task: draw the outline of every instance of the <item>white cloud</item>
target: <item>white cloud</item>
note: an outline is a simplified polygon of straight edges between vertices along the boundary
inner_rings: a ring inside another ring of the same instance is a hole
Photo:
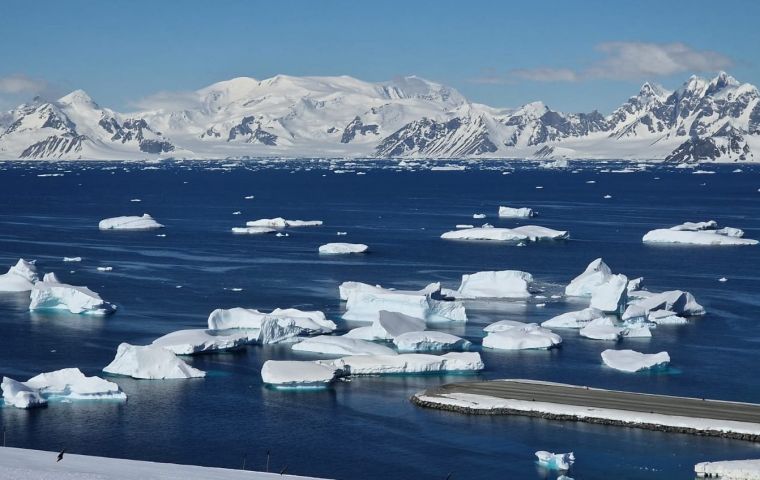
[[[47,90],[48,86],[46,82],[23,75],[18,74],[0,77],[0,94],[9,94],[13,95],[20,94],[35,94]]]

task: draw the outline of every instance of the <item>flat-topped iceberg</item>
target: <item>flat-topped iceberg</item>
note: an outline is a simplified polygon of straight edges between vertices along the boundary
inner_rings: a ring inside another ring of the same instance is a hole
[[[268,360],[263,365],[261,371],[262,381],[268,385],[284,388],[323,388],[329,385],[336,377],[338,370],[332,366],[309,361],[290,361]]]
[[[410,374],[425,373],[479,371],[485,367],[478,352],[451,352],[443,355],[434,355],[415,353],[406,353],[391,356],[387,355],[373,356],[348,356],[333,360],[321,360],[316,362],[340,370],[346,375]]]
[[[504,270],[502,271],[486,271],[463,275],[459,288],[455,291],[451,293],[457,298],[526,298],[531,296],[529,288],[533,281],[532,275],[526,272],[513,270]]]
[[[483,227],[456,230],[443,233],[440,238],[455,240],[481,240],[504,241],[525,241],[558,240],[570,238],[568,231],[561,231],[539,226],[528,225],[511,229],[507,228]]]
[[[547,451],[537,451],[535,454],[538,460],[539,465],[551,470],[568,471],[575,461],[574,452],[557,454]]]
[[[443,332],[431,331],[415,331],[403,333],[397,336],[392,340],[400,352],[419,352],[457,350],[467,350],[471,344],[469,341],[457,336]]]
[[[616,350],[608,349],[601,352],[601,357],[605,365],[617,370],[628,372],[636,372],[650,369],[658,367],[667,366],[670,362],[670,355],[666,352],[661,352],[654,354],[646,354],[631,350]]]
[[[112,304],[106,302],[96,293],[84,286],[74,286],[60,282],[54,274],[49,273],[44,276],[43,280],[35,283],[30,293],[31,302],[29,307],[29,311],[40,310],[67,310],[72,313],[79,314],[104,315],[114,312],[117,308]]]
[[[137,346],[122,342],[118,347],[114,360],[102,370],[107,373],[128,376],[138,379],[182,379],[204,377],[206,373],[192,367],[179,358],[171,351],[162,347],[153,345],[143,346]]]
[[[360,282],[351,281],[347,281],[339,284],[339,290],[340,300],[347,301],[350,294],[355,291],[365,289],[371,290],[376,289],[382,289],[381,285],[372,285]],[[420,290],[414,291],[406,291],[421,295],[431,295],[437,298],[441,296],[441,285],[438,281],[430,284]],[[395,289],[386,289],[390,291]]]
[[[608,317],[596,319],[590,322],[583,327],[579,331],[580,336],[591,339],[598,340],[603,340],[618,341],[625,330],[624,328],[615,326],[613,320]]]
[[[673,290],[659,293],[641,292],[636,292],[637,295],[647,294],[632,301],[622,315],[622,319],[626,320],[636,318],[648,318],[653,311],[664,310],[678,316],[692,316],[703,315],[705,311],[704,307],[697,303],[695,298],[691,293],[679,290]],[[663,320],[671,315],[655,316],[650,320],[659,323],[655,320]],[[661,323],[667,323],[666,320]]]
[[[266,227],[232,227],[231,229],[232,233],[239,234],[257,235],[264,234],[268,234],[277,232],[277,229]]]
[[[498,216],[502,218],[528,218],[534,216],[534,211],[530,208],[519,208],[504,206],[499,206],[498,212]]]
[[[22,292],[32,290],[34,283],[38,281],[38,275],[34,261],[27,261],[23,259],[19,259],[15,265],[10,267],[7,273],[0,275],[0,292]]]
[[[141,216],[123,216],[107,218],[100,221],[98,226],[100,230],[146,230],[162,228],[165,226],[154,220],[152,216],[146,213]]]
[[[318,250],[320,254],[326,255],[343,254],[364,253],[368,250],[368,246],[364,244],[345,243],[339,242],[325,244],[320,246]]]
[[[539,326],[535,324],[525,324],[525,325],[504,330],[488,332],[487,336],[483,340],[482,344],[484,348],[503,350],[547,349],[560,345],[562,342],[562,338],[548,329]]]
[[[267,313],[254,309],[236,307],[229,309],[217,309],[211,312],[208,319],[208,328],[214,330],[239,329],[261,329],[264,321],[268,319],[282,320],[291,319],[296,326],[305,334],[332,333],[337,327],[335,323],[327,319],[322,311],[307,311],[291,308],[284,309],[276,308],[271,312]]]
[[[49,399],[82,400],[126,400],[126,394],[122,392],[117,384],[95,376],[87,377],[78,368],[68,368],[40,374],[24,382],[20,382],[4,377],[2,386],[5,403],[20,408],[28,408],[45,405]]]
[[[246,227],[263,227],[281,229],[289,227],[321,226],[324,222],[317,220],[311,220],[307,221],[301,220],[287,220],[281,217],[275,217],[277,218],[262,219],[246,222]]]
[[[442,298],[439,283],[436,290],[407,291],[386,289],[365,284],[355,283],[348,288],[342,286],[341,295],[346,294],[346,312],[342,315],[345,320],[365,321],[372,322],[378,317],[380,311],[396,312],[430,322],[465,322],[467,319],[464,306],[461,302],[439,300],[435,298]]]
[[[27,386],[23,383],[7,377],[3,377],[0,387],[2,390],[4,403],[17,408],[26,409],[47,405],[47,401],[43,398],[38,390]]]
[[[605,317],[605,313],[599,309],[593,308],[587,308],[579,311],[568,312],[554,317],[541,323],[541,326],[548,328],[582,328],[592,321],[601,318]]]
[[[172,332],[153,341],[152,345],[165,348],[178,355],[188,355],[221,351],[237,348],[255,342],[259,339],[260,330],[231,330],[223,331],[203,329],[188,329]]]
[[[527,225],[521,226],[512,229],[512,231],[525,236],[531,241],[554,240],[563,240],[569,238],[569,232],[567,231],[557,230],[541,226],[531,225]]]
[[[298,343],[293,344],[291,348],[295,351],[343,356],[354,355],[395,355],[398,353],[389,347],[365,340],[339,336],[322,335],[316,337],[308,338]]]
[[[718,228],[718,224],[713,220],[705,222],[688,222],[668,228],[651,230],[643,236],[642,240],[646,243],[662,243],[716,246],[727,245],[755,245],[759,243],[758,240],[741,238],[745,235],[742,229],[730,227]]]

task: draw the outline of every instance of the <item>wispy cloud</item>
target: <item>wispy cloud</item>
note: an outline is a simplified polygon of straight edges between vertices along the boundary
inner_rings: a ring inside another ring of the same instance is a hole
[[[487,76],[470,79],[474,83],[497,84],[526,80],[542,82],[575,82],[594,79],[633,80],[648,79],[682,73],[712,72],[729,68],[735,64],[734,60],[727,56],[718,52],[707,50],[697,50],[683,43],[612,42],[605,42],[595,46],[595,50],[602,55],[586,68],[557,68],[548,66],[528,69],[512,69],[501,75],[490,74]]]
[[[14,95],[19,94],[33,94],[40,93],[47,90],[48,86],[47,82],[20,74],[8,75],[0,78],[0,94],[10,94]]]

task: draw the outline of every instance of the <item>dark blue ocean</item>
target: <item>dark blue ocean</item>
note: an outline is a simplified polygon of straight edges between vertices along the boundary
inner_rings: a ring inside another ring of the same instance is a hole
[[[102,318],[60,313],[29,313],[28,294],[0,294],[0,374],[23,380],[37,373],[76,366],[89,375],[101,375],[120,342],[143,344],[173,330],[204,327],[210,310],[225,307],[321,309],[337,321],[342,311],[337,286],[347,279],[415,290],[435,280],[455,289],[463,273],[514,268],[532,273],[547,297],[558,292],[592,260],[600,256],[618,273],[644,277],[648,290],[684,289],[692,292],[709,313],[682,326],[660,326],[651,339],[626,339],[618,346],[646,352],[669,351],[672,368],[655,374],[627,374],[603,367],[599,354],[611,344],[579,338],[576,331],[563,330],[564,346],[551,351],[482,352],[486,371],[472,376],[402,376],[358,378],[321,392],[282,392],[263,387],[259,372],[266,359],[316,358],[290,351],[289,345],[251,346],[239,352],[191,357],[187,362],[209,373],[204,380],[144,381],[112,377],[128,395],[128,403],[57,403],[32,411],[0,407],[0,419],[9,446],[167,462],[238,468],[246,455],[248,468],[263,469],[267,450],[271,451],[271,470],[339,479],[477,479],[526,479],[555,478],[535,466],[534,450],[575,451],[577,461],[569,476],[578,479],[691,479],[696,461],[760,457],[760,445],[747,442],[518,417],[469,416],[416,408],[407,399],[418,390],[461,379],[529,378],[645,392],[760,402],[760,247],[659,247],[643,245],[640,237],[650,229],[712,218],[722,225],[743,228],[748,238],[760,238],[760,168],[708,167],[715,175],[658,166],[634,173],[614,173],[622,164],[578,164],[574,170],[547,170],[510,162],[470,164],[466,171],[398,171],[382,161],[335,174],[326,162],[299,161],[267,163],[0,163],[0,261],[3,271],[20,257],[37,260],[40,272],[54,271],[63,282],[88,286],[119,307],[114,315]],[[496,218],[498,205],[527,206],[540,212],[530,223],[571,231],[569,241],[532,244],[524,248],[496,243],[444,241],[438,236],[456,225],[489,222],[497,226],[514,226],[521,222]],[[483,326],[499,319],[538,321],[586,306],[580,301],[545,299],[528,303],[468,302],[469,323],[448,330],[480,344]],[[274,217],[325,221],[322,227],[290,230],[289,237],[232,235],[229,228],[257,218]],[[96,226],[102,218],[148,212],[167,227],[159,232],[100,232]],[[334,258],[319,257],[317,246],[332,241],[367,243],[371,254]],[[82,263],[63,263],[62,257],[82,256]],[[472,220],[472,213],[487,213],[486,220]],[[98,272],[96,266],[113,266],[112,272]]]

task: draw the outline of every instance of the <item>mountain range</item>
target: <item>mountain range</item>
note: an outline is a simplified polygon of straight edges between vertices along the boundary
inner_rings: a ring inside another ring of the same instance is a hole
[[[517,108],[497,108],[471,102],[453,88],[413,76],[375,84],[350,77],[296,77],[280,75],[264,80],[241,76],[168,99],[146,99],[138,112],[122,113],[100,106],[80,89],[54,101],[34,100],[0,115],[0,159],[231,159],[260,157],[389,158],[487,158],[660,160],[679,163],[760,161],[760,94],[756,87],[722,72],[710,80],[692,76],[675,92],[648,82],[608,116],[600,113],[562,113],[536,101]]]

